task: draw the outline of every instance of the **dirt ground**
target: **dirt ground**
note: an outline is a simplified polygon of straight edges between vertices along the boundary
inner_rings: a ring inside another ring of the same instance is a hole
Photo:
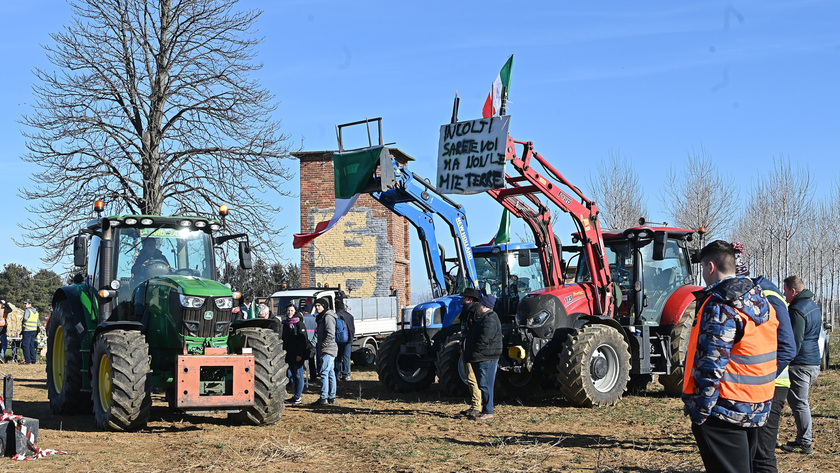
[[[625,397],[616,407],[589,409],[572,407],[555,393],[545,392],[525,404],[497,404],[495,420],[481,423],[459,418],[458,412],[467,407],[461,399],[440,397],[435,385],[424,393],[397,395],[384,390],[372,369],[354,371],[352,381],[339,384],[339,405],[322,408],[288,405],[279,424],[261,427],[231,426],[222,415],[180,415],[166,410],[162,396],[156,397],[148,429],[133,433],[101,432],[95,427],[92,416],[60,417],[50,413],[45,386],[45,365],[5,365],[0,370],[15,377],[13,412],[40,420],[39,447],[66,450],[69,455],[51,456],[28,462],[16,462],[0,457],[0,472],[28,471],[119,472],[222,471],[344,472],[369,471],[420,472],[479,471],[540,472],[594,471],[599,472],[702,472],[702,464],[679,400],[665,397],[655,383],[645,395]],[[840,470],[840,370],[835,369],[822,373],[812,391],[815,445],[814,455],[779,454],[780,472],[823,472]],[[796,430],[787,408],[782,420],[781,439],[792,439]],[[304,393],[304,402],[314,401],[318,394],[311,388]]]

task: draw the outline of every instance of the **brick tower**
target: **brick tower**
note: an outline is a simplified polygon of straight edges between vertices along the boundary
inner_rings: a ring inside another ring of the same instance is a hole
[[[389,296],[392,285],[398,292],[400,307],[407,305],[411,299],[410,282],[409,222],[387,209],[369,195],[361,195],[349,212],[338,225],[301,248],[301,284],[307,286],[328,285],[333,288],[339,285],[344,289],[350,286],[354,288],[352,295],[358,297]],[[300,199],[301,233],[311,233],[318,222],[329,220],[334,214],[335,202],[334,173],[332,159],[333,151],[309,151],[292,154],[300,160]],[[392,155],[400,165],[414,160],[397,148],[389,148]]]

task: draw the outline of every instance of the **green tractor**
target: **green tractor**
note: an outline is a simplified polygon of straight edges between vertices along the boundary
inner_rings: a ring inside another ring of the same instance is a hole
[[[262,425],[277,422],[284,408],[287,363],[281,341],[267,319],[247,319],[232,323],[232,308],[238,295],[217,281],[214,249],[230,240],[238,241],[241,268],[251,268],[250,248],[246,234],[216,235],[223,226],[216,219],[130,215],[102,217],[103,204],[98,200],[95,207],[99,217],[82,229],[74,241],[74,264],[87,269],[75,278],[74,284],[58,289],[52,299],[53,311],[47,325],[47,385],[51,411],[60,415],[93,414],[100,429],[121,431],[136,430],[147,426],[154,393],[165,393],[170,409],[188,413],[226,412],[239,424]],[[220,210],[223,220],[228,211],[224,205]]]

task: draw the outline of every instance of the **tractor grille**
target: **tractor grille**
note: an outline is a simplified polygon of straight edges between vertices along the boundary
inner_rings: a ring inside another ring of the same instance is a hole
[[[170,296],[171,311],[173,315],[177,314],[175,319],[179,326],[180,331],[182,335],[196,337],[218,337],[227,335],[231,321],[231,309],[218,309],[215,304],[213,297],[207,297],[203,306],[199,309],[189,308],[185,308],[181,306],[178,293],[172,292]]]

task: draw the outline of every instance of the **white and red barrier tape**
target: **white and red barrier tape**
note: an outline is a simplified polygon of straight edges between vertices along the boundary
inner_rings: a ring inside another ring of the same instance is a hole
[[[21,461],[35,460],[49,455],[60,454],[68,454],[68,452],[51,449],[41,449],[36,445],[34,433],[19,421],[23,416],[14,414],[6,411],[4,400],[0,394],[0,422],[5,421],[11,421],[17,430],[21,432],[25,437],[27,441],[27,448],[36,454],[28,458],[24,453],[18,453],[12,457],[12,460]]]

